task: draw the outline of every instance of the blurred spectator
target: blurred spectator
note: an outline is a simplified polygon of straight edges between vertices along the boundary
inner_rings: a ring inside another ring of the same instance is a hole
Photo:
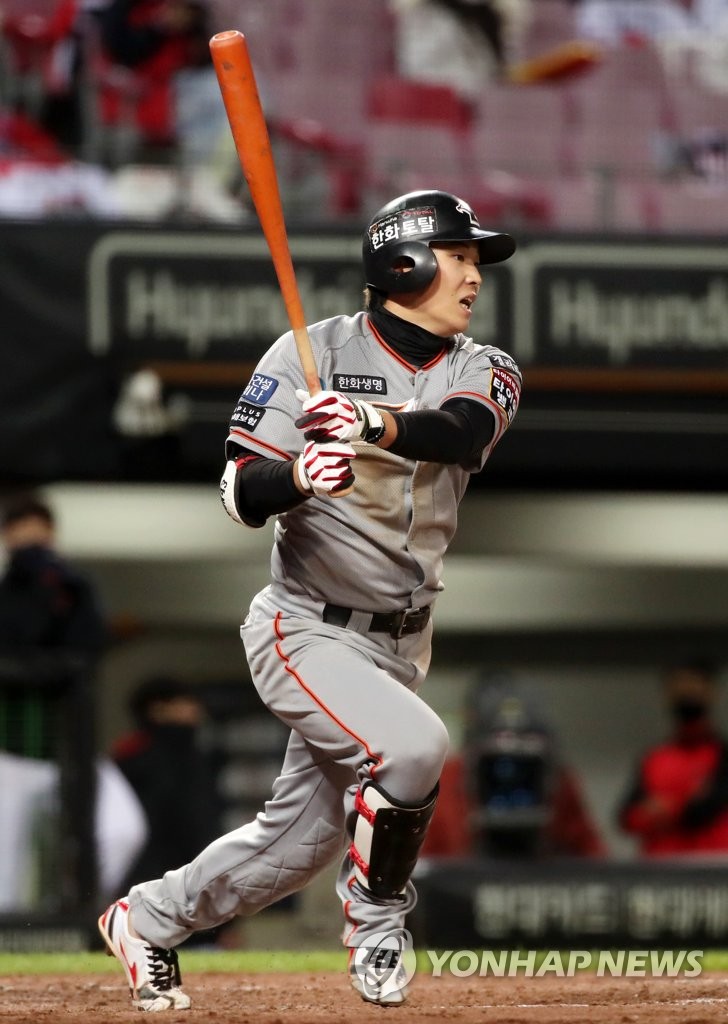
[[[668,739],[646,751],[637,767],[634,779],[620,807],[619,822],[623,830],[639,840],[641,853],[646,856],[704,854],[728,851],[728,745],[715,723],[714,713],[718,690],[716,671],[712,665],[698,660],[675,666],[666,672],[663,684],[666,705],[674,723],[672,735]]]
[[[141,800],[149,825],[148,840],[131,869],[123,890],[144,879],[160,877],[167,870],[192,860],[220,831],[220,801],[216,791],[213,765],[201,742],[201,729],[205,716],[204,705],[192,688],[177,680],[165,677],[152,677],[141,683],[131,696],[129,708],[135,723],[134,730],[119,737],[112,746],[111,755]]]
[[[56,548],[56,519],[51,507],[36,494],[19,495],[7,503],[0,518],[0,534],[9,559],[0,582],[0,653],[19,657],[35,655],[42,652],[71,657],[92,671],[107,642],[107,629],[99,597],[93,582],[60,555]]]
[[[57,699],[73,679],[79,686],[92,687],[97,666],[108,639],[107,626],[95,585],[56,551],[56,521],[50,506],[34,493],[17,496],[6,503],[0,519],[0,536],[8,557],[4,573],[0,579],[0,656],[6,676],[28,680],[28,687],[9,687],[0,693],[0,707],[4,729],[0,739],[0,746],[12,753],[40,758],[57,757]]]
[[[690,67],[694,82],[710,94],[728,94],[728,0],[683,0],[686,11],[686,26],[679,32],[665,35],[658,40],[662,57],[669,71],[679,74]],[[724,128],[725,122],[721,116],[722,104],[717,101],[715,115]]]
[[[147,139],[162,144],[175,136],[176,118],[175,76],[182,70],[209,67],[208,38],[204,9],[200,4],[183,0],[108,0],[97,12],[103,48],[109,59],[115,63],[134,70],[143,86],[137,105],[137,117]]]
[[[42,692],[31,685],[3,689],[0,677],[0,718],[3,724],[0,743],[0,909],[21,909],[50,894],[39,891],[46,883],[52,898],[57,898],[58,886],[48,879],[57,874],[57,845],[60,839],[57,701],[71,678],[90,686],[107,641],[107,626],[95,584],[57,552],[56,518],[49,504],[33,492],[10,499],[3,508],[0,531],[8,559],[0,584],[0,661],[9,678],[48,681]],[[96,763],[95,831],[101,895],[104,899],[116,890],[144,838],[146,825],[139,801],[116,767],[103,758]],[[37,859],[44,844],[47,848],[46,874],[39,873]]]
[[[656,45],[671,68],[678,67],[680,55],[692,51],[698,55],[697,72],[707,85],[721,91],[728,90],[728,72],[725,67],[728,54],[728,0],[576,0],[575,27],[581,36],[614,47],[629,44],[643,45],[648,42]]]
[[[682,139],[672,139],[672,149],[666,152],[666,169],[671,173],[682,173],[691,177],[708,191],[722,191],[728,189],[728,131],[715,128],[696,128]]]
[[[184,172],[183,184],[190,194],[182,201],[188,203],[191,198],[204,208],[199,212],[224,219],[235,217],[237,208],[224,189],[236,158],[214,68],[210,59],[209,42],[213,29],[207,4],[193,0],[109,0],[97,11],[102,50],[109,62],[133,70],[137,97],[135,103],[136,126],[142,141],[142,158],[145,148],[158,160],[163,153]],[[129,86],[103,91],[104,116],[108,121],[121,117],[119,107],[126,103]]]
[[[502,77],[506,65],[512,57],[514,41],[523,30],[528,19],[531,0],[390,0],[395,19],[398,72],[402,77],[433,84],[448,85],[462,98],[468,100],[476,110],[490,81]]]
[[[603,0],[578,0],[574,26],[581,37],[593,39],[607,45],[618,46],[631,42],[636,43],[656,40],[666,36],[684,33],[690,30],[695,6],[692,0]]]
[[[532,692],[512,682],[497,684],[480,682],[471,690],[466,711],[466,726],[462,755],[447,760],[440,781],[440,793],[423,851],[429,856],[486,856],[499,857],[601,856],[608,852],[585,805],[577,777],[561,758],[552,728],[548,725]]]
[[[35,120],[65,147],[73,148],[81,142],[81,107],[78,86],[78,75],[80,68],[80,49],[78,43],[78,25],[80,0],[6,0],[0,7],[0,55],[3,65],[0,71],[0,99],[11,113],[22,113]]]
[[[0,216],[20,218],[88,214],[113,218],[119,214],[109,174],[104,168],[78,159],[83,141],[83,127],[81,85],[81,36],[80,5],[73,0],[56,0],[52,3],[14,1],[0,8]]]

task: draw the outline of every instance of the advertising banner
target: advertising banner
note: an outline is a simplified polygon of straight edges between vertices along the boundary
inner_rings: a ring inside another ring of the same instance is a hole
[[[723,865],[704,863],[591,863],[587,860],[513,861],[491,859],[458,861],[434,859],[420,864],[416,881],[419,897],[416,922],[423,944],[446,948],[562,948],[723,948],[728,940],[728,873]]]
[[[289,327],[269,254],[260,230],[60,221],[41,223],[0,222],[0,418],[0,474],[5,480],[100,479],[185,479],[218,471],[227,421],[260,356]],[[642,395],[629,404],[636,433],[647,439],[663,432],[650,408],[661,414],[688,400],[691,414],[705,414],[706,435],[726,433],[709,419],[728,387],[728,252],[720,240],[520,238],[517,254],[505,264],[486,268],[471,326],[473,338],[508,350],[526,372],[525,403],[513,431],[538,431],[539,466],[551,431],[576,417],[584,428],[584,406],[595,415],[587,429],[607,437],[629,394]],[[304,310],[309,323],[362,308],[360,235],[329,230],[289,233]],[[523,447],[508,441],[513,457],[524,459]]]

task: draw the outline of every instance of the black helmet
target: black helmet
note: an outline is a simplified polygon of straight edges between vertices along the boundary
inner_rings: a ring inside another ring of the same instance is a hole
[[[363,261],[367,285],[385,292],[414,292],[426,288],[435,277],[438,264],[430,246],[432,242],[456,242],[474,240],[479,244],[479,264],[493,264],[508,259],[515,251],[516,243],[509,234],[481,230],[476,214],[468,203],[452,194],[437,189],[409,192],[389,202],[373,216],[363,241]]]

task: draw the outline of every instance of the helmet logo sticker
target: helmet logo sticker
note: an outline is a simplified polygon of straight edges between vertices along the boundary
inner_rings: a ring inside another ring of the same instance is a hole
[[[472,208],[462,201],[460,201],[455,208],[457,212],[468,216],[471,226],[476,227],[480,227],[478,219]]]
[[[412,239],[417,240],[437,232],[437,216],[434,207],[420,207],[396,212],[372,224],[369,230],[369,237],[372,250],[376,251],[386,244]]]

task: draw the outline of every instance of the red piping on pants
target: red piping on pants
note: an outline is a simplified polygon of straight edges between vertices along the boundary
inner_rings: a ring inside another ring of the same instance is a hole
[[[276,644],[276,652],[284,663],[285,670],[291,675],[314,702],[345,732],[361,745],[369,757],[374,763],[369,770],[370,777],[374,778],[376,768],[382,763],[382,757],[374,753],[366,742],[341,721],[310,688],[290,665],[288,656],[282,651],[281,643],[285,638],[280,628],[280,621],[283,613],[279,612],[275,616],[274,627],[278,640]]]

